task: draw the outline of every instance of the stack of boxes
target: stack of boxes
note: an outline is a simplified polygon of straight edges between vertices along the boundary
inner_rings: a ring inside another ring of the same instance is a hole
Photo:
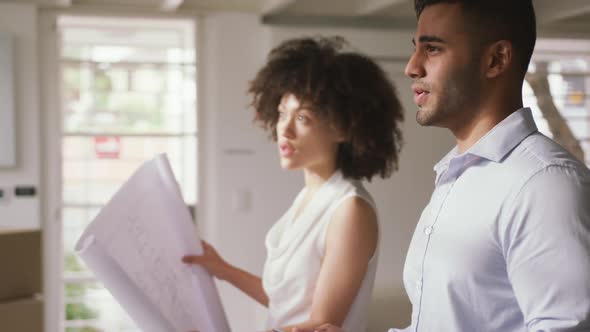
[[[43,332],[43,301],[41,296],[42,288],[41,232],[37,230],[0,230],[0,331],[31,332]]]

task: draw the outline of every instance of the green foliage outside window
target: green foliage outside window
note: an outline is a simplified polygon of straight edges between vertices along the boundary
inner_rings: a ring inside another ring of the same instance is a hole
[[[66,332],[101,332],[101,331],[95,328],[91,327],[68,327],[67,329],[66,327]]]
[[[87,320],[91,319],[98,318],[97,312],[90,308],[86,304],[80,303],[67,303],[66,306],[66,320]]]
[[[67,303],[65,312],[67,320],[84,320],[93,319],[98,317],[98,313],[84,303]],[[65,285],[65,292],[66,298],[83,298],[87,291],[88,285],[77,283],[69,283]],[[73,253],[68,253],[65,257],[64,267],[66,271],[79,272],[84,270],[77,258]],[[92,332],[96,330],[68,330],[68,332]]]
[[[166,68],[148,70],[140,68],[132,69],[122,72],[121,68],[113,67],[102,69],[91,66],[85,66],[79,67],[69,66],[64,69],[63,81],[64,87],[65,121],[64,125],[66,130],[87,130],[109,132],[119,132],[166,131],[168,127],[165,102],[167,92],[165,83],[161,83],[175,70]],[[143,86],[134,89],[130,83],[136,75],[135,84]]]

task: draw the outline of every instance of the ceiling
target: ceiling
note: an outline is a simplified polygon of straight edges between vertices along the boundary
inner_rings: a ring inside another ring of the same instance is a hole
[[[263,23],[281,25],[332,26],[343,26],[375,28],[413,28],[415,24],[415,15],[413,9],[413,0],[19,0],[0,0],[0,2],[25,2],[38,4],[43,7],[72,8],[124,8],[130,10],[146,10],[168,12],[229,11],[246,12],[259,14]],[[551,37],[567,37],[590,38],[590,0],[533,0],[536,10],[540,35]]]

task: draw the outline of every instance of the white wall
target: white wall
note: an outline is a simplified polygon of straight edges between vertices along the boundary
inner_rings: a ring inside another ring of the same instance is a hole
[[[40,228],[39,202],[40,168],[40,137],[39,114],[37,49],[37,14],[35,6],[23,4],[0,4],[0,32],[12,36],[14,44],[14,90],[16,150],[16,166],[9,168],[0,168],[0,187],[9,193],[7,199],[0,204],[0,228],[6,227],[15,228]],[[20,185],[34,186],[38,193],[33,197],[22,197],[18,198],[14,196],[14,187]],[[0,101],[0,106],[4,101]]]
[[[402,32],[350,29],[312,29],[265,27],[260,25],[256,16],[232,14],[220,14],[206,17],[203,28],[205,32],[203,48],[201,87],[200,94],[205,101],[202,106],[201,139],[205,142],[201,147],[201,177],[204,181],[200,188],[200,225],[205,237],[211,241],[228,261],[260,276],[265,256],[263,243],[266,232],[287,208],[302,185],[301,175],[297,172],[282,172],[279,167],[276,148],[252,122],[252,113],[246,110],[248,100],[246,94],[247,84],[264,61],[265,56],[271,48],[286,38],[310,35],[343,35],[355,47],[370,56],[407,58],[413,48],[411,44],[411,31]],[[401,156],[400,171],[387,180],[376,180],[367,186],[377,201],[381,225],[381,254],[371,312],[371,331],[385,331],[387,326],[401,326],[409,321],[410,309],[402,283],[402,267],[413,229],[433,187],[433,164],[451,148],[453,141],[450,135],[440,129],[422,128],[415,123],[409,80],[403,77],[403,62],[383,64],[398,87],[399,93],[406,110],[406,121],[404,125],[405,146]],[[264,319],[264,310],[239,292],[222,282],[221,294],[232,325],[235,331],[260,330]],[[235,210],[233,204],[237,196],[251,201],[245,210]]]

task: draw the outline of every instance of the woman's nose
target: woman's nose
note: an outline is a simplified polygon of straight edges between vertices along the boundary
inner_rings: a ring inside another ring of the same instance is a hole
[[[283,115],[281,119],[280,117],[277,124],[277,131],[279,136],[287,138],[294,138],[295,136],[294,123],[293,118],[286,115]]]

